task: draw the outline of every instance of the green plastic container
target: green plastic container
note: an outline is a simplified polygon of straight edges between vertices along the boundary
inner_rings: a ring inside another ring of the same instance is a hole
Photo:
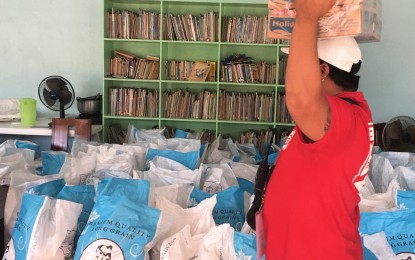
[[[35,126],[36,122],[36,100],[32,98],[21,98],[20,101],[20,108],[21,122],[22,126],[27,127],[31,127]]]

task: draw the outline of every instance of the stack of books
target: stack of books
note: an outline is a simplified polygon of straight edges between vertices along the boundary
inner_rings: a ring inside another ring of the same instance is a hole
[[[139,88],[141,89],[133,88],[120,88],[114,87],[109,89],[109,95],[109,114],[112,116],[123,116],[146,117],[158,117],[158,91],[149,89]]]
[[[146,11],[141,9],[137,13],[129,11],[121,10],[117,10],[111,9],[111,11],[106,13],[107,25],[107,34],[109,38],[133,39],[154,40],[158,40],[160,37],[160,14]]]
[[[274,107],[275,93],[270,94],[258,93],[259,92],[252,93],[230,92],[223,90],[220,92],[219,107],[219,118],[222,120],[252,121],[272,122],[274,114],[273,115]]]
[[[250,83],[275,84],[276,80],[276,64],[269,64],[264,61],[260,61],[260,63],[254,63],[252,58],[243,54],[238,55],[233,55],[227,58],[222,62],[221,71],[221,81],[225,82]]]
[[[205,81],[216,82],[216,62],[212,61],[197,61],[179,60],[181,61],[174,60],[165,61],[165,78],[169,80],[190,81]]]
[[[210,11],[210,12],[203,14],[199,16],[195,16],[191,14],[181,15],[174,15],[167,13],[164,17],[165,24],[164,31],[164,39],[170,40],[181,41],[201,41],[214,42],[218,41],[218,31],[219,17],[217,13]]]
[[[266,15],[260,16],[255,16],[247,15],[249,16],[235,17],[223,17],[222,24],[222,42],[252,43],[273,44],[277,43],[276,39],[267,38],[268,18]]]
[[[142,79],[149,80],[155,80],[159,79],[160,64],[159,57],[148,55],[144,58],[141,58],[135,55],[125,51],[120,51],[116,50],[113,57],[110,62],[110,76],[117,78]]]
[[[193,93],[187,90],[179,90],[172,93],[168,91],[163,94],[163,116],[169,118],[180,118],[203,119],[212,119],[212,120],[216,118],[216,92],[205,90],[198,94],[197,93]]]

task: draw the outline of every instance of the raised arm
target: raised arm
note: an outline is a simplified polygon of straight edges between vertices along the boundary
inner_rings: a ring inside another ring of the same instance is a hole
[[[302,132],[310,139],[316,141],[322,138],[327,130],[330,122],[330,114],[328,102],[323,94],[322,81],[322,76],[317,53],[317,25],[318,19],[329,11],[331,7],[335,4],[335,0],[295,0],[296,18],[291,40],[286,73],[286,101],[287,107],[293,119]]]

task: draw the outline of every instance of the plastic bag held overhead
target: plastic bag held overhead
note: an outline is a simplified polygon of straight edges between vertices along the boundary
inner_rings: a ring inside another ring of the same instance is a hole
[[[318,37],[323,38],[341,36],[354,36],[358,42],[365,42],[380,41],[382,20],[382,11],[381,0],[337,0],[334,6],[327,14],[320,18],[318,25]],[[296,16],[294,0],[268,0],[268,7],[269,11],[268,22],[268,30],[267,34],[268,38],[285,39],[290,39]]]

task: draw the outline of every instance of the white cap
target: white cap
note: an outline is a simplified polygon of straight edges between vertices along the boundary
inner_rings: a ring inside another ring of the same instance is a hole
[[[327,38],[319,39],[317,44],[318,48],[318,57],[328,63],[346,72],[350,72],[353,65],[359,62],[362,58],[360,49],[356,41],[353,37],[334,37],[332,38]],[[289,48],[281,48],[281,51],[287,54],[289,53]]]

